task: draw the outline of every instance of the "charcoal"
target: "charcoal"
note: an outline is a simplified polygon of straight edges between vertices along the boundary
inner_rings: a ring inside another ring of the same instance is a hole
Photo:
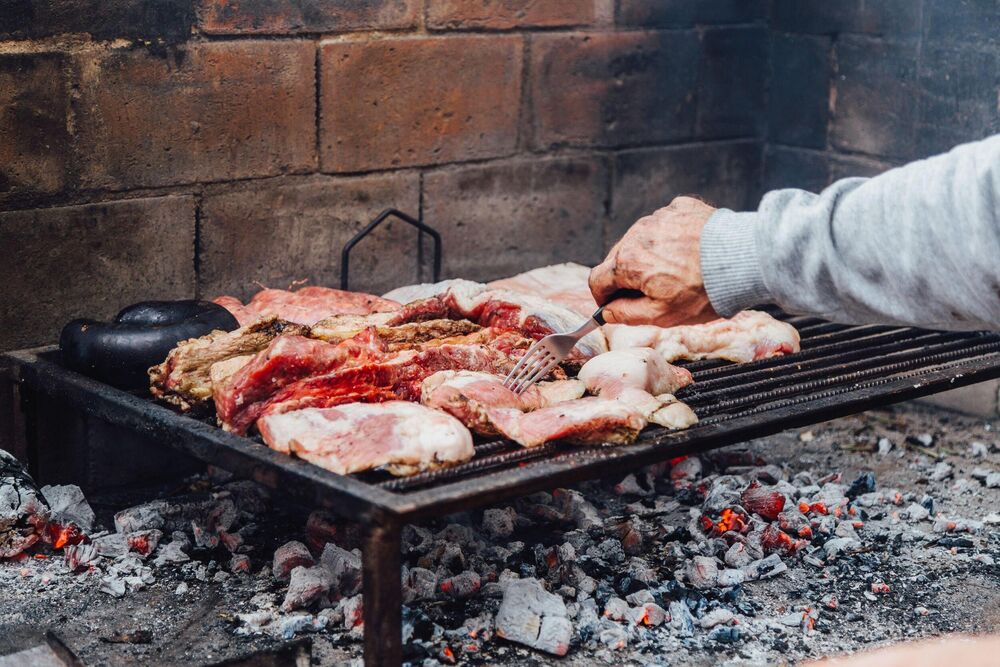
[[[850,538],[838,537],[826,541],[823,547],[826,554],[827,563],[836,560],[842,553],[850,553],[861,548],[861,543],[856,539]]]
[[[983,481],[984,485],[988,488],[1000,488],[1000,472],[992,472],[987,474]]]
[[[741,494],[741,504],[747,511],[755,513],[769,520],[777,519],[785,505],[786,500],[783,494],[770,487],[761,486],[758,481],[753,481]]]
[[[77,545],[68,545],[64,551],[64,560],[69,571],[74,572],[79,570],[86,569],[97,562],[99,558],[99,554],[96,548],[91,544],[79,544]]]
[[[189,543],[185,540],[179,540],[175,538],[171,542],[159,547],[154,560],[155,566],[161,566],[167,563],[182,563],[190,561],[190,556],[184,551],[189,547]]]
[[[667,612],[661,607],[654,602],[646,602],[628,611],[628,619],[635,625],[643,625],[653,627],[661,625],[669,619]]]
[[[415,567],[408,570],[403,579],[403,591],[404,603],[408,604],[417,601],[434,599],[438,586],[438,578],[435,573],[427,569],[418,567]]]
[[[12,455],[0,448],[0,560],[17,556],[40,540],[39,532],[48,520],[49,508],[43,496],[22,464]]]
[[[739,641],[742,635],[741,628],[737,626],[729,627],[720,626],[715,628],[709,633],[708,638],[713,641],[721,643],[735,643]]]
[[[123,510],[114,515],[115,530],[120,533],[129,533],[149,529],[164,529],[166,523],[165,516],[168,512],[168,504],[164,501],[154,501]]]
[[[603,616],[612,620],[621,621],[625,619],[629,611],[629,605],[625,600],[616,597],[612,597],[605,603],[604,607]]]
[[[756,561],[743,568],[745,579],[749,581],[772,577],[782,573],[787,570],[787,566],[780,558],[777,554],[772,554],[764,558]]]
[[[698,624],[705,629],[710,629],[720,625],[728,625],[734,620],[735,616],[732,611],[722,608],[718,608],[707,613],[699,619]]]
[[[969,455],[977,458],[985,456],[989,453],[990,449],[988,445],[980,441],[974,441],[969,444]]]
[[[675,463],[670,472],[670,479],[674,482],[691,482],[700,478],[702,474],[703,466],[700,458],[696,456],[688,456]]]
[[[126,542],[129,550],[138,554],[143,557],[148,556],[154,552],[159,544],[163,534],[159,529],[149,529],[126,534]]]
[[[953,476],[953,467],[946,462],[938,462],[934,467],[928,476],[932,481],[943,481]]]
[[[44,486],[40,490],[50,508],[50,521],[63,526],[74,524],[85,533],[90,532],[93,526],[95,515],[79,486],[71,485],[64,485]]]
[[[315,564],[315,560],[305,545],[297,541],[289,541],[277,549],[273,554],[272,571],[274,578],[280,581],[288,581],[292,570],[296,567],[301,566],[308,567]]]
[[[125,597],[127,589],[127,584],[123,578],[109,575],[101,579],[100,591],[117,598]]]
[[[557,655],[566,655],[573,632],[573,626],[567,616],[565,604],[559,596],[547,592],[539,581],[535,579],[513,581],[508,585],[495,620],[497,634],[509,640]]]
[[[870,472],[866,472],[858,476],[851,484],[846,492],[847,498],[854,499],[863,494],[874,492],[876,488],[876,479],[874,473]]]
[[[484,533],[495,539],[510,537],[509,536],[514,533],[516,513],[514,509],[509,507],[501,509],[488,509],[483,512],[482,528]]]
[[[233,554],[229,563],[229,571],[235,574],[238,573],[245,574],[250,572],[251,565],[249,557],[243,554]]]
[[[287,593],[281,606],[285,612],[308,607],[326,596],[332,586],[332,578],[330,574],[323,566],[297,566],[291,572]]]
[[[695,556],[685,567],[685,577],[688,583],[696,589],[703,590],[714,587],[718,582],[719,573],[715,558],[703,556]]]
[[[616,650],[625,648],[628,644],[629,638],[628,634],[621,626],[611,623],[602,623],[598,636],[598,641],[608,648]]]
[[[584,530],[602,525],[602,521],[597,510],[590,502],[586,500],[580,492],[573,490],[560,489],[554,497],[558,500],[563,512],[579,529]]]
[[[312,511],[307,519],[305,530],[306,536],[306,541],[313,550],[320,552],[328,542],[332,542],[338,537],[341,531],[337,518],[333,515],[327,512],[320,510]]]
[[[129,549],[128,539],[126,534],[120,533],[113,533],[97,537],[92,539],[92,543],[97,552],[97,554],[104,557],[113,558],[124,555]]]
[[[736,586],[742,583],[746,580],[746,575],[742,569],[732,569],[728,568],[719,571],[716,585],[723,587],[727,587]]]
[[[647,589],[644,589],[628,595],[626,599],[629,605],[635,606],[639,606],[646,603],[651,603],[656,601],[652,593]]]
[[[440,582],[439,587],[440,591],[447,596],[456,599],[464,599],[476,594],[480,590],[481,584],[481,579],[478,573],[471,571],[466,571],[457,575],[445,579]]]
[[[360,553],[345,550],[332,543],[328,543],[321,554],[320,563],[330,575],[332,584],[332,590],[337,594],[343,596],[353,596],[361,590],[362,580],[362,566]]]
[[[175,588],[174,595],[182,595],[186,594],[189,590],[189,586],[186,582],[182,582]]]
[[[728,549],[725,554],[723,559],[725,563],[731,567],[740,568],[750,564],[754,559],[752,555],[745,544],[741,542],[734,542]]]

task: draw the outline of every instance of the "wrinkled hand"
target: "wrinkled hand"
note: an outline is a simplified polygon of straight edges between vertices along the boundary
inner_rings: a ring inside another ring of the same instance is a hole
[[[589,284],[597,303],[605,306],[605,319],[609,322],[632,324],[653,324],[665,326],[706,322],[719,317],[711,307],[703,282],[700,265],[700,240],[703,227],[714,212],[714,208],[694,198],[678,197],[667,206],[637,221],[612,249],[603,263],[593,269],[590,275]],[[642,292],[634,297],[616,298],[613,294],[621,289]]]

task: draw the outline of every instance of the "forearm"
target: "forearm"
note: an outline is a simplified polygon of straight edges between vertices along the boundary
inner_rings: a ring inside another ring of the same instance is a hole
[[[945,155],[907,165],[871,179],[844,179],[817,195],[797,190],[781,190],[768,193],[755,213],[719,210],[706,225],[701,239],[701,261],[705,284],[714,309],[725,316],[760,302],[774,302],[790,312],[810,314],[845,323],[901,323],[934,328],[963,329],[1000,328],[1000,136],[962,146]]]

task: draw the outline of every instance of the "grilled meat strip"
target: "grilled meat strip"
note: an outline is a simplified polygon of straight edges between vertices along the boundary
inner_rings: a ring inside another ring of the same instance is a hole
[[[211,368],[214,364],[240,356],[256,353],[266,347],[272,340],[281,335],[304,335],[309,332],[307,327],[273,317],[260,320],[230,332],[217,331],[202,337],[182,342],[170,352],[164,362],[149,369],[150,391],[153,396],[172,404],[184,412],[209,406],[212,398]]]

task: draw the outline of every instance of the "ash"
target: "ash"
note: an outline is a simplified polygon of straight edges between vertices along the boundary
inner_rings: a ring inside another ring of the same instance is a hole
[[[1000,571],[1000,452],[994,424],[903,405],[644,469],[619,480],[587,483],[404,529],[404,655],[412,664],[649,664],[682,665],[792,663],[950,631],[1000,632]],[[87,664],[129,660],[206,664],[304,641],[314,664],[338,664],[360,658],[363,629],[357,527],[271,497],[258,486],[216,472],[137,504],[134,498],[95,499],[93,527],[79,497],[64,489],[52,507],[70,504],[78,524],[88,524],[87,536],[57,550],[51,538],[0,564],[0,654],[10,652],[17,636],[50,629]]]

